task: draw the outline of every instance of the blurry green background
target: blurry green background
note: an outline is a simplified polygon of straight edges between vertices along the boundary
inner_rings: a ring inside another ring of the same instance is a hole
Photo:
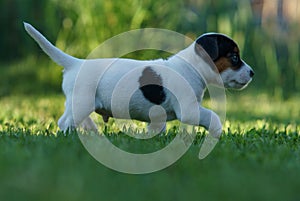
[[[24,31],[22,21],[30,22],[51,41],[64,51],[75,56],[84,58],[96,47],[102,42],[120,33],[133,29],[149,27],[171,29],[194,39],[205,32],[221,32],[229,35],[237,41],[242,51],[242,55],[245,61],[252,66],[256,73],[253,82],[247,90],[256,93],[265,93],[279,99],[288,99],[297,94],[300,89],[300,66],[299,58],[300,40],[300,13],[298,8],[300,4],[298,0],[217,0],[176,0],[168,1],[146,0],[142,1],[134,0],[113,1],[95,0],[66,0],[62,1],[56,0],[0,0],[0,21],[1,25],[0,40],[0,97],[15,94],[61,93],[61,68],[48,59],[35,43]],[[160,57],[159,53],[153,57]]]

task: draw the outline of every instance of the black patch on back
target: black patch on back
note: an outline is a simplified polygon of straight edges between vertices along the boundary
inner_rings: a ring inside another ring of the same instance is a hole
[[[150,67],[146,67],[143,71],[141,76],[139,79],[140,88],[139,88],[142,92],[145,98],[150,101],[150,102],[158,105],[162,104],[165,100],[166,99],[166,95],[164,89],[162,79],[159,74],[158,74]]]

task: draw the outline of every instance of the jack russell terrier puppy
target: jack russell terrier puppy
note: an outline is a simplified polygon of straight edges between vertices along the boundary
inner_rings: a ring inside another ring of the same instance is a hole
[[[95,125],[89,116],[93,111],[101,115],[106,123],[109,117],[122,118],[129,118],[125,115],[114,115],[114,110],[119,110],[120,113],[127,109],[131,119],[149,122],[153,119],[149,117],[150,109],[154,106],[158,106],[164,108],[165,121],[177,120],[187,124],[205,127],[215,138],[219,138],[222,132],[222,125],[220,119],[216,113],[201,106],[201,101],[207,85],[216,82],[216,77],[220,77],[222,84],[225,88],[242,89],[248,85],[254,75],[253,69],[241,59],[239,49],[236,43],[231,39],[225,35],[216,33],[210,33],[202,35],[193,42],[190,46],[165,60],[161,59],[149,61],[142,61],[138,60],[117,58],[85,59],[79,59],[71,56],[63,52],[48,41],[44,36],[28,23],[24,23],[25,29],[28,33],[39,45],[48,56],[56,63],[64,67],[62,88],[66,97],[65,107],[65,111],[58,123],[59,128],[65,132],[83,125],[89,129],[97,130]],[[130,104],[125,103],[121,96],[112,102],[115,88],[120,80],[129,72],[132,72],[130,79],[127,80],[129,86],[123,85],[124,94],[127,94],[126,89],[132,87],[136,89],[130,100]],[[93,76],[99,78],[94,81],[95,93],[92,94],[92,104],[86,104],[91,100],[78,100],[78,97],[84,97],[85,92],[90,90],[88,84],[84,87],[77,87],[77,93],[84,94],[76,96],[74,91],[79,72],[87,73],[88,75],[82,78],[81,83],[89,83]],[[178,75],[182,76],[192,89],[196,98],[186,95],[185,89],[181,87],[178,79]],[[197,114],[202,114],[196,123],[192,117],[194,108],[188,107],[197,104]],[[176,92],[175,97],[168,89],[175,85]],[[74,109],[80,108],[76,118],[74,118]],[[99,73],[95,72],[101,68],[106,69]],[[178,98],[176,94],[182,94],[179,98],[181,103],[178,103]],[[182,110],[192,110],[187,113]],[[160,112],[156,117],[161,119],[159,116]],[[87,68],[91,66],[95,68]]]

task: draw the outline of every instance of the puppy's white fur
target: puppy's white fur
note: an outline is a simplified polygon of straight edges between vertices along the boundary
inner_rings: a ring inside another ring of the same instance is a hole
[[[88,116],[96,110],[106,120],[112,115],[117,118],[128,118],[127,110],[133,119],[150,122],[152,118],[171,120],[177,119],[184,123],[204,126],[215,137],[220,137],[222,130],[221,122],[217,114],[212,111],[201,106],[202,97],[207,84],[220,84],[219,78],[219,74],[212,68],[213,64],[205,53],[201,56],[195,52],[195,42],[185,49],[181,51],[167,60],[142,61],[129,59],[99,59],[87,60],[75,58],[63,52],[54,46],[41,34],[29,24],[24,23],[25,29],[30,35],[51,58],[58,64],[64,67],[62,88],[66,97],[65,107],[65,111],[58,123],[59,127],[64,131],[78,127],[81,123],[88,129],[97,130],[95,124]],[[122,98],[122,94],[132,93],[132,88],[138,89],[139,83],[139,79],[146,67],[150,67],[161,79],[164,87],[176,89],[178,91],[176,97],[166,90],[166,99],[161,105],[165,111],[156,113],[149,117],[149,111],[154,104],[145,98],[140,90],[136,90],[131,99],[132,103],[128,106]],[[240,88],[244,87],[252,80],[248,74],[251,69],[246,63],[237,71],[228,69],[221,73],[225,87]],[[178,82],[179,77],[182,77],[192,89],[194,96],[185,92],[184,84]],[[121,94],[114,94],[115,86],[116,88],[121,80],[126,84],[122,90]],[[193,114],[201,114],[196,123]],[[82,73],[85,74],[79,81],[77,76]],[[190,106],[197,106],[198,112],[190,111],[196,108]],[[120,98],[115,98],[112,104],[112,96]],[[180,105],[177,100],[185,104]],[[74,115],[74,106],[76,110],[76,115]],[[78,85],[78,83],[84,83],[84,85]]]

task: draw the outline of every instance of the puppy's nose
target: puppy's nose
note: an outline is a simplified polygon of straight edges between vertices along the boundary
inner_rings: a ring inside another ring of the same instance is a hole
[[[254,75],[254,71],[252,70],[250,70],[250,77],[252,78]]]

